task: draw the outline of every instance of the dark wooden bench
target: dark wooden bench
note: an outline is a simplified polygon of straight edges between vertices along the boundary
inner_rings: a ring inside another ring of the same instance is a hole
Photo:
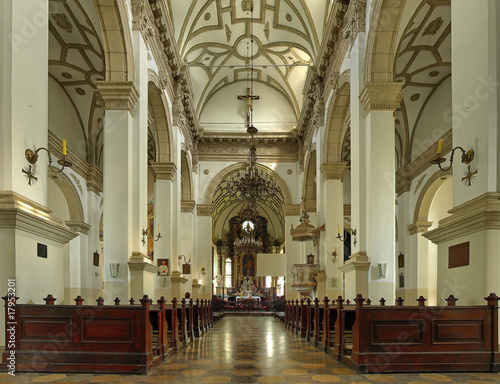
[[[25,304],[16,304],[14,318],[9,320],[7,325],[15,323],[15,342],[16,372],[89,372],[112,373],[145,373],[164,360],[161,355],[153,352],[153,328],[150,318],[150,299],[145,295],[140,301],[142,305],[119,305],[119,300],[112,306],[104,306],[102,297],[97,300],[98,305],[84,305],[81,296],[75,299],[77,305],[53,305],[56,299],[49,295],[45,299],[47,305]],[[6,348],[1,361],[5,364],[11,350]]]

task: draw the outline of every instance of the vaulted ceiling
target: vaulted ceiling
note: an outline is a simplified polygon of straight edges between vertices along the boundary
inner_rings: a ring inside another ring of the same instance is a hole
[[[200,124],[205,131],[230,132],[244,132],[246,121],[246,105],[244,100],[238,99],[238,95],[245,96],[249,87],[251,93],[260,99],[253,102],[253,123],[260,131],[289,132],[297,125],[304,97],[304,88],[308,67],[314,64],[323,36],[323,30],[332,1],[323,0],[210,0],[187,1],[167,0],[179,53],[183,61],[187,64],[194,89],[193,99]]]

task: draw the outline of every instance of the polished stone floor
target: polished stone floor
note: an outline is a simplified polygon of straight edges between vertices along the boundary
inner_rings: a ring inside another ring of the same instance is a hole
[[[302,339],[285,330],[282,324],[271,317],[227,316],[204,336],[179,352],[147,376],[133,375],[45,374],[19,374],[14,378],[5,374],[0,374],[0,384],[17,383],[158,383],[293,383],[350,383],[354,384],[369,383],[402,383],[415,384],[447,382],[477,384],[500,382],[500,374],[492,373],[408,374],[376,374],[364,375],[356,373]]]

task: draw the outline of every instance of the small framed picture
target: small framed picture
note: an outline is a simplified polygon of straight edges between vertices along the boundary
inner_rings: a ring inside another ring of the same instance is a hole
[[[93,265],[95,266],[99,266],[99,263],[100,255],[97,251],[93,253]]]
[[[190,274],[190,264],[182,264],[182,274]]]
[[[398,256],[398,268],[403,268],[404,266],[404,256],[400,251],[400,254]]]
[[[161,276],[169,276],[169,259],[157,259],[157,265],[159,269],[158,270],[157,274]]]

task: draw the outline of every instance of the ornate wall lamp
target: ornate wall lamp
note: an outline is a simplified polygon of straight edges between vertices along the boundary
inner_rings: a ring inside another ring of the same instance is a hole
[[[461,162],[465,164],[469,164],[473,161],[474,157],[474,150],[472,149],[465,151],[462,147],[458,146],[452,149],[449,167],[443,168],[440,164],[446,161],[446,158],[442,157],[441,154],[443,139],[440,139],[439,141],[437,153],[435,157],[431,162],[431,164],[437,164],[442,171],[447,171],[451,169],[453,161],[454,154],[457,149],[462,150]]]
[[[332,257],[332,262],[334,263],[336,262],[337,254],[337,249],[335,246],[335,250],[332,253],[333,259]]]
[[[203,276],[207,275],[206,274],[206,270],[204,266],[201,266],[200,272],[198,274],[198,279],[197,279],[199,284],[201,284],[200,275]]]
[[[357,234],[356,229],[346,228],[348,229],[343,229],[352,235],[353,237],[353,245],[355,246],[357,244],[356,235]],[[338,232],[337,238],[341,241],[344,242],[345,240],[345,238],[341,236],[339,226],[337,226]]]
[[[142,241],[143,245],[145,245],[147,240],[146,239],[147,235],[148,237],[148,232],[149,228],[145,230],[143,228],[142,233],[142,237],[143,235]],[[161,238],[162,238],[160,230],[160,225],[158,225],[158,234],[156,238],[153,235],[153,241],[157,241]]]
[[[37,181],[37,178],[32,166],[35,165],[38,160],[38,152],[42,150],[46,151],[48,155],[49,167],[52,172],[57,173],[62,172],[65,167],[70,167],[73,165],[67,160],[66,141],[67,140],[63,140],[63,158],[56,162],[62,166],[60,169],[53,168],[52,163],[51,153],[46,147],[41,147],[33,151],[30,149],[25,149],[25,156],[29,164],[28,166],[22,169],[22,171],[26,176],[29,185]]]

